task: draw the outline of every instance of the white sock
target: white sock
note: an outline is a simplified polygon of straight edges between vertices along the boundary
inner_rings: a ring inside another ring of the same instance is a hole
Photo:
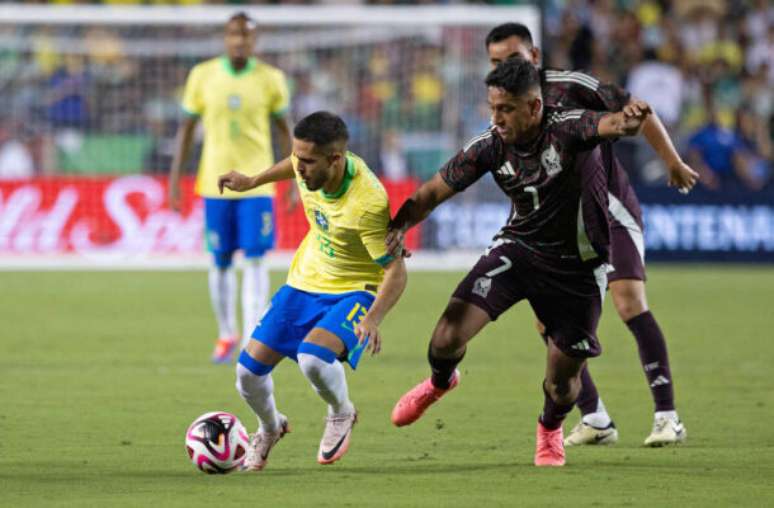
[[[605,428],[610,425],[611,419],[603,403],[601,398],[599,398],[597,407],[595,412],[583,416],[581,421],[596,428]]]
[[[244,262],[242,286],[243,334],[242,337],[242,347],[244,348],[249,341],[254,330],[267,305],[270,284],[268,268],[262,258],[246,258]]]
[[[259,377],[241,364],[237,364],[236,373],[236,388],[239,393],[256,414],[260,423],[260,431],[265,432],[274,432],[279,428],[278,414],[273,393],[273,381],[270,373]]]
[[[338,361],[328,363],[317,357],[306,353],[297,354],[299,367],[317,392],[329,405],[329,415],[350,414],[354,412],[354,407],[348,396],[348,389],[343,365]]]
[[[237,284],[236,275],[233,267],[222,269],[211,265],[208,276],[210,295],[212,307],[216,317],[218,328],[219,338],[232,337],[237,334],[236,313],[236,294]]]
[[[654,414],[654,420],[661,418],[665,418],[675,422],[679,422],[679,418],[675,409],[670,411],[656,411]]]

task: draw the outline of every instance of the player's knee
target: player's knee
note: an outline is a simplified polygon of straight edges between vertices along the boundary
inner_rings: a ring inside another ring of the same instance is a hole
[[[336,359],[336,353],[331,350],[313,343],[303,342],[299,347],[297,353],[297,359],[299,367],[306,378],[313,382],[321,377],[322,371],[326,365],[332,364]]]
[[[236,366],[236,390],[244,397],[254,391],[270,379],[269,375],[273,369],[273,366],[265,364],[254,359],[244,350],[241,353]]]
[[[644,284],[640,281],[622,281],[619,283],[611,286],[611,290],[613,298],[613,302],[620,317],[625,321],[637,316],[648,310],[647,302],[644,289]]]

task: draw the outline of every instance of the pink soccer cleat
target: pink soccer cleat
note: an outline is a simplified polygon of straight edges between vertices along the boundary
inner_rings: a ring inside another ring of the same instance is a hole
[[[212,356],[212,362],[217,364],[230,362],[231,356],[239,343],[240,339],[238,336],[233,336],[229,337],[223,337],[219,338],[215,345]]]
[[[278,418],[280,428],[273,432],[263,432],[259,429],[256,433],[250,436],[250,440],[245,459],[242,466],[242,471],[252,471],[256,472],[264,469],[267,463],[269,454],[272,449],[279,441],[283,437],[291,431],[288,419],[285,415],[279,413]]]
[[[402,396],[393,409],[391,416],[392,423],[397,427],[408,425],[418,420],[429,407],[449,391],[456,387],[459,383],[460,374],[458,370],[455,370],[450,385],[449,389],[439,389],[432,385],[431,378],[426,379]]]
[[[350,414],[334,415],[326,417],[326,425],[323,436],[320,443],[318,454],[318,463],[324,465],[328,465],[333,463],[340,459],[347,451],[349,447],[351,434],[354,425],[357,421],[357,411]]]
[[[535,466],[565,466],[565,456],[562,427],[552,430],[546,429],[540,421],[538,421],[536,436],[536,450],[534,460]]]

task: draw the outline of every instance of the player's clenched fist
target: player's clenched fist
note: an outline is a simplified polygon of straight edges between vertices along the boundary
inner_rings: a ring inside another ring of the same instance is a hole
[[[651,112],[649,105],[643,101],[635,99],[630,102],[622,109],[624,116],[622,126],[623,135],[636,135],[645,119]]]
[[[224,175],[221,175],[218,179],[218,187],[221,195],[222,193],[223,195],[224,187],[233,191],[242,192],[254,188],[253,178],[247,176],[235,171],[231,171]]]

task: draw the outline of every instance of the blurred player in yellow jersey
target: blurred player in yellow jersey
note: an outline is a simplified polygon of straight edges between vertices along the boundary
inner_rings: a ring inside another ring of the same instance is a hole
[[[237,390],[259,418],[260,427],[252,437],[245,463],[246,470],[258,471],[265,467],[269,451],[289,429],[287,417],[276,410],[271,370],[285,357],[296,360],[302,372],[328,406],[328,417],[316,460],[323,465],[333,463],[347,451],[357,412],[349,398],[343,362],[355,369],[364,348],[370,347],[373,355],[381,350],[381,339],[378,326],[403,292],[406,282],[406,269],[402,257],[394,258],[387,253],[385,242],[390,211],[386,190],[361,159],[346,151],[348,136],[346,125],[339,117],[327,112],[316,112],[301,120],[294,130],[292,155],[253,178],[234,171],[219,178],[220,187],[243,192],[270,183],[295,177],[310,229],[295,254],[286,283],[273,297],[268,311],[261,319],[237,363]]]
[[[225,55],[202,62],[191,70],[184,90],[183,109],[187,115],[178,132],[176,149],[170,176],[170,204],[175,209],[179,209],[180,173],[191,147],[196,124],[201,120],[204,127],[204,143],[196,185],[196,193],[204,198],[207,246],[213,255],[213,264],[208,275],[211,300],[218,324],[219,336],[213,355],[214,362],[227,362],[239,341],[240,334],[236,320],[237,281],[232,262],[234,251],[242,249],[245,259],[242,286],[243,332],[246,341],[267,301],[269,289],[269,275],[261,256],[274,245],[273,206],[274,186],[268,185],[249,193],[238,195],[230,192],[220,195],[217,188],[217,176],[232,170],[253,174],[274,164],[270,124],[275,123],[282,158],[290,153],[290,134],[285,114],[288,107],[289,96],[283,72],[253,57],[256,35],[256,24],[243,12],[230,17],[225,29]]]

